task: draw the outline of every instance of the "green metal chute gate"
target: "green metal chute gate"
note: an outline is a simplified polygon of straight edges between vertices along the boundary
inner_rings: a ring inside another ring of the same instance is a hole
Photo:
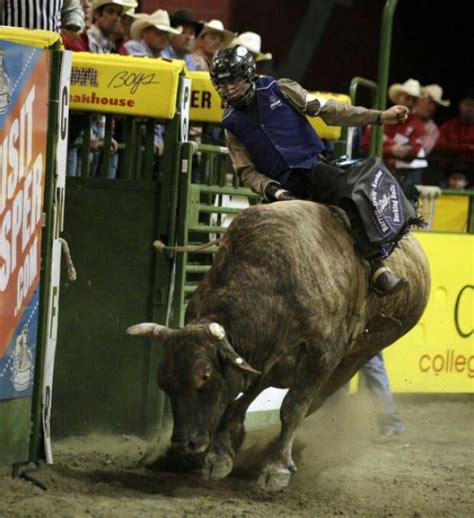
[[[256,203],[259,197],[248,189],[241,186],[238,177],[228,175],[228,151],[225,147],[188,142],[181,145],[181,170],[177,228],[177,246],[194,247],[216,239],[223,235],[227,228],[223,221],[224,216],[239,214],[244,209],[226,205],[225,197],[240,197],[248,200],[250,204]],[[211,267],[214,255],[218,252],[218,246],[210,246],[201,250],[188,252],[177,252],[173,259],[176,263],[175,270],[174,287],[170,290],[172,311],[168,320],[173,326],[180,327],[184,325],[184,317],[187,304],[203,276]],[[194,153],[201,154],[201,183],[191,183]],[[168,252],[173,257],[174,251]]]
[[[112,134],[112,120],[116,115],[75,111],[84,121],[79,153],[81,158],[80,177],[67,177],[67,195],[63,236],[68,241],[78,275],[76,282],[70,282],[62,276],[59,314],[58,349],[56,358],[52,428],[55,437],[78,435],[99,430],[115,433],[146,434],[164,425],[165,404],[163,394],[157,390],[155,377],[160,351],[149,341],[136,342],[124,333],[128,325],[145,320],[164,322],[166,317],[167,300],[171,271],[170,261],[163,255],[154,253],[152,243],[158,237],[166,242],[173,240],[178,192],[179,166],[179,113],[170,121],[134,116],[120,116],[121,130],[115,137],[118,141],[119,164],[118,179],[107,178]],[[102,156],[97,178],[90,175],[90,125],[93,116],[105,116],[105,134],[100,146]],[[160,160],[160,175],[154,168],[154,132],[156,123],[165,125],[165,153]]]

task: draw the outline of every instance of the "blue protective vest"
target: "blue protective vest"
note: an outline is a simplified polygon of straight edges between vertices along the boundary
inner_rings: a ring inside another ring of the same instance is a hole
[[[324,149],[324,145],[305,117],[292,106],[284,97],[274,78],[264,77],[256,80],[256,98],[259,116],[259,121],[255,120],[245,112],[228,107],[224,113],[222,123],[223,127],[233,133],[246,148],[257,169],[262,173],[285,185],[292,169],[311,169],[316,163],[318,154]]]

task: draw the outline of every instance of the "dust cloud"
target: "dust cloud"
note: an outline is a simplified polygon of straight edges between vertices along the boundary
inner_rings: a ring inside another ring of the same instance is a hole
[[[400,411],[406,423],[406,430],[397,442],[380,445],[373,442],[377,429],[371,402],[360,396],[352,396],[330,401],[318,412],[307,419],[299,429],[292,453],[298,468],[287,489],[279,493],[267,494],[257,489],[256,480],[271,442],[278,434],[278,426],[248,433],[232,474],[225,480],[210,482],[201,479],[198,470],[187,473],[175,473],[164,470],[160,462],[166,454],[170,431],[165,431],[146,441],[137,437],[95,435],[54,442],[55,463],[31,474],[48,487],[47,492],[23,480],[11,478],[9,470],[0,469],[0,517],[75,517],[79,516],[114,517],[146,516],[267,517],[291,516],[312,517],[342,516],[381,517],[473,516],[474,460],[474,409],[472,396],[420,398],[403,397],[398,402]]]

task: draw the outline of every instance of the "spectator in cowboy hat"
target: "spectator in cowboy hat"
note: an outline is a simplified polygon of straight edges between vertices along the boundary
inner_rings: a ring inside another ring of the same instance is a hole
[[[251,54],[256,62],[270,60],[272,59],[272,53],[261,53],[261,36],[257,33],[249,31],[239,34],[233,41],[231,46],[237,45],[241,45],[245,47]]]
[[[203,28],[196,41],[196,48],[192,55],[197,64],[197,70],[209,71],[213,56],[220,49],[229,46],[237,34],[225,29],[221,20],[214,19],[204,23]]]
[[[421,96],[418,100],[415,107],[415,112],[420,118],[423,124],[424,131],[422,138],[423,146],[428,157],[435,147],[439,137],[439,129],[433,118],[439,106],[448,107],[451,101],[442,99],[443,93],[442,87],[436,84],[430,84],[421,88]],[[423,183],[430,185],[438,185],[442,179],[443,175],[442,171],[439,167],[439,162],[430,158],[427,167],[424,172]]]
[[[261,36],[257,33],[249,31],[239,34],[232,43],[232,45],[243,45],[251,53],[256,63],[257,74],[271,75],[271,67],[272,53],[261,53]]]
[[[415,113],[419,116],[423,123],[424,127],[423,142],[423,146],[427,155],[429,155],[435,146],[439,135],[439,129],[433,118],[439,106],[446,107],[450,106],[450,100],[442,100],[443,92],[442,87],[437,84],[432,84],[421,87],[421,96],[418,100],[415,107]]]
[[[170,34],[180,34],[181,30],[171,27],[169,15],[167,11],[163,10],[158,10],[150,15],[142,15],[133,22],[130,31],[131,39],[123,45],[127,54],[137,56],[156,57],[161,57],[161,52],[166,48],[169,43]]]
[[[124,0],[94,0],[92,4],[92,25],[87,31],[89,51],[95,53],[116,53],[116,48],[113,39],[113,35],[120,22],[120,18],[124,11],[131,9],[137,6],[136,1]]]
[[[119,25],[114,33],[114,38],[117,50],[119,54],[127,54],[124,47],[124,44],[131,39],[130,32],[131,26],[135,20],[148,16],[144,13],[136,13],[134,8],[123,12],[121,16]]]
[[[182,29],[181,34],[171,36],[169,45],[163,51],[161,56],[170,59],[176,59],[185,61],[186,68],[191,71],[197,69],[197,64],[191,53],[194,48],[196,38],[203,28],[203,23],[194,20],[192,14],[186,10],[178,10],[170,17],[172,27]]]
[[[116,53],[117,51],[113,38],[114,33],[118,27],[122,13],[137,6],[136,0],[93,0],[91,14],[92,18],[92,22],[89,28],[78,36],[71,33],[63,33],[62,38],[66,49],[74,51],[86,51],[102,54]]]
[[[422,121],[413,111],[417,101],[421,96],[421,89],[419,81],[411,78],[402,83],[396,83],[391,85],[388,91],[388,98],[396,105],[404,106],[409,109],[409,114],[405,121],[392,125],[384,127],[383,154],[387,164],[397,176],[409,185],[421,184],[424,170],[427,166],[426,156],[422,141],[424,130]],[[365,151],[368,152],[371,130],[369,126],[364,133],[362,145]]]

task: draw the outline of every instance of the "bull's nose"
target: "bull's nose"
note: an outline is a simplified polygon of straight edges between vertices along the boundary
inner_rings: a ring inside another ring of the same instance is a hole
[[[172,441],[172,446],[177,449],[193,455],[205,452],[208,447],[208,440],[203,438],[202,439],[198,438],[192,438],[187,440],[181,441]]]
[[[206,440],[189,440],[185,445],[185,449],[187,453],[196,454],[202,453],[205,452],[208,446],[208,441]]]

